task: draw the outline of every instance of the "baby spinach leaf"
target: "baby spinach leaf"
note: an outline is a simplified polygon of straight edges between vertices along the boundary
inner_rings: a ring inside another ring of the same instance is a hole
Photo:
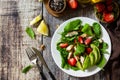
[[[81,31],[84,33],[88,34],[90,36],[94,35],[93,34],[92,30],[89,24],[86,23],[82,29]]]
[[[102,54],[107,53],[109,53],[105,50],[108,48],[108,44],[104,42],[101,44],[101,48],[100,51]]]
[[[29,36],[30,37],[33,39],[35,39],[35,34],[32,28],[31,27],[27,27],[26,30],[26,32]]]
[[[93,30],[94,32],[96,37],[99,38],[101,37],[101,28],[99,24],[95,22],[94,24],[93,22]]]
[[[97,65],[98,67],[103,68],[107,60],[106,59],[104,56],[105,55],[102,55],[100,60],[98,64]]]
[[[31,65],[30,65],[26,66],[26,67],[22,69],[22,73],[26,73],[25,74],[34,66]]]
[[[84,53],[85,49],[85,45],[83,44],[78,43],[77,46],[76,50],[74,54],[77,55],[81,55],[79,54]]]
[[[78,30],[81,25],[82,21],[79,19],[75,19],[77,20],[74,20],[68,23],[67,24],[64,29],[64,32],[69,32],[74,30]]]
[[[96,40],[91,43],[98,47],[100,46],[100,42],[97,40]]]

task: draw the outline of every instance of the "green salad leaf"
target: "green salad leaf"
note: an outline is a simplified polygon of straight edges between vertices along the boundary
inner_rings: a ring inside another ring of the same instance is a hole
[[[86,23],[83,27],[81,31],[84,33],[88,34],[90,36],[94,35],[93,34],[92,30],[89,24]]]
[[[33,68],[33,66],[31,65],[30,65],[26,66],[26,67],[22,69],[22,73],[25,73],[26,74],[29,70]]]
[[[100,52],[103,53],[101,54],[108,53],[106,50],[108,48],[108,44],[104,42],[101,44]]]
[[[69,32],[74,30],[78,30],[80,28],[82,21],[79,19],[75,19],[77,20],[74,20],[70,22],[65,26],[64,31],[65,32]]]
[[[83,44],[78,43],[76,47],[76,50],[74,54],[76,55],[80,55],[80,54],[85,52],[85,45]]]
[[[93,22],[93,30],[96,38],[100,38],[101,36],[101,28],[99,24],[95,22],[94,24]]]
[[[107,60],[106,59],[104,56],[105,55],[102,55],[100,60],[98,64],[97,65],[98,67],[103,68]]]
[[[32,28],[31,27],[27,27],[26,30],[26,32],[29,36],[30,37],[33,39],[35,39],[35,34]]]

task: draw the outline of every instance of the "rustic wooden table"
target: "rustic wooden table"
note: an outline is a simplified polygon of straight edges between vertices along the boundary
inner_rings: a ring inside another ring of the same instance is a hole
[[[58,80],[102,80],[104,79],[103,72],[101,71],[98,73],[92,76],[84,78],[77,78],[70,76],[62,71],[58,68],[53,60],[51,53],[51,39],[53,34],[56,29],[56,25],[60,24],[64,21],[73,17],[80,16],[88,17],[94,19],[96,19],[94,14],[93,7],[94,6],[90,6],[85,8],[81,8],[77,10],[72,11],[72,13],[67,14],[63,17],[56,18],[49,14],[46,9],[43,3],[43,6],[42,3],[38,2],[38,0],[0,0],[0,79],[3,80],[41,80],[38,69],[36,68],[34,68],[31,70],[26,74],[24,74],[21,72],[24,67],[30,64],[30,62],[25,52],[25,48],[29,47],[27,46],[32,46],[38,48],[39,50],[39,46],[43,43],[46,47],[44,51],[43,52],[43,56],[48,66],[54,75],[57,79]],[[43,15],[45,20],[49,26],[50,31],[50,35],[49,37],[45,37],[41,35],[37,36],[36,40],[33,40],[29,38],[25,31],[26,26],[28,26],[30,21],[39,14],[41,14]],[[48,80],[52,80],[51,79],[47,73],[45,73],[47,76]],[[46,71],[43,66],[43,70],[44,72]]]

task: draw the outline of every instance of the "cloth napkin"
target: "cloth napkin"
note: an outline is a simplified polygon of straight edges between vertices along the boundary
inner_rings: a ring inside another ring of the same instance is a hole
[[[120,15],[117,20],[114,22],[105,26],[105,27],[109,34],[111,39],[112,45],[111,57],[110,58],[106,66],[105,67],[104,76],[105,74],[105,80],[120,80]],[[120,2],[120,0],[118,0],[118,2],[117,3],[120,3]],[[120,4],[119,5],[120,8]]]

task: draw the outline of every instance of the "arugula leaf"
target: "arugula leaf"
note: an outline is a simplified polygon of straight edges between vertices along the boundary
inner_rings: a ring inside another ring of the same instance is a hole
[[[105,55],[102,55],[100,60],[98,64],[97,65],[98,67],[103,68],[107,60],[106,59],[104,56]]]
[[[33,66],[31,65],[30,65],[26,66],[26,67],[22,69],[22,73],[25,73],[26,74],[29,70],[33,68]]]
[[[94,24],[93,22],[93,30],[94,32],[96,37],[99,38],[101,37],[101,28],[99,24],[95,22]]]
[[[82,29],[81,31],[84,33],[88,34],[90,36],[94,35],[93,34],[92,30],[89,24],[86,23]]]
[[[79,19],[75,19],[77,20],[74,20],[68,23],[67,24],[64,29],[64,32],[68,32],[76,30],[78,30],[81,25],[82,21]]]
[[[85,45],[83,44],[78,43],[77,46],[76,50],[74,54],[76,55],[80,55],[80,54],[85,52]]]
[[[31,27],[27,27],[26,30],[26,32],[29,36],[30,37],[33,39],[35,39],[35,34],[32,28]]]

